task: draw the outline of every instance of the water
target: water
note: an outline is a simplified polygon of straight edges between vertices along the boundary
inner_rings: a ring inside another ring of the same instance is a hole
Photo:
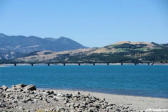
[[[100,92],[118,94],[135,95],[140,96],[161,97],[168,98],[168,66],[164,65],[158,65],[152,66],[140,65],[136,66],[128,65],[122,66],[116,65],[108,66],[104,65],[94,66],[86,66],[88,65],[78,66],[74,65],[68,66],[41,66],[38,65],[33,67],[29,66],[19,66],[15,67],[11,66],[7,67],[0,67],[0,85],[5,85],[10,86],[14,84],[22,83],[29,84],[34,84],[39,88],[48,88],[65,89],[80,90],[84,90]]]

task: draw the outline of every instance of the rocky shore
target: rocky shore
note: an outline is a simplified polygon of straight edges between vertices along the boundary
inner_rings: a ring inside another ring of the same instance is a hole
[[[89,94],[87,95],[81,94],[80,92],[72,93],[61,93],[55,90],[38,90],[35,85],[31,85],[19,84],[18,85],[14,85],[10,88],[9,88],[5,86],[0,87],[0,112],[133,112],[137,111],[128,106],[119,105],[107,102],[106,99],[101,99],[93,96]]]

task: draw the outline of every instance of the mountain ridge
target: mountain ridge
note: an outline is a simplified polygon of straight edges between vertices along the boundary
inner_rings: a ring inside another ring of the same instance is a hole
[[[28,37],[20,35],[18,36],[8,36],[4,34],[0,34],[0,60],[9,60],[23,62],[45,62],[66,61],[70,62],[77,61],[90,61],[107,62],[105,61],[112,62],[141,62],[145,61],[158,62],[168,62],[168,45],[167,43],[163,44],[159,44],[154,42],[139,42],[123,41],[102,47],[88,48],[80,44],[73,40],[66,37],[54,38],[46,37],[48,38],[42,38],[34,36],[30,36]]]
[[[71,39],[66,37],[54,38],[43,38],[35,36],[26,36],[20,35],[8,36],[2,33],[0,33],[0,56],[1,58],[10,59],[14,58],[14,54],[13,56],[10,56],[9,52],[11,52],[23,54],[28,54],[32,52],[39,51],[47,50],[58,51],[73,50],[77,49],[86,48],[86,47],[79,43]]]

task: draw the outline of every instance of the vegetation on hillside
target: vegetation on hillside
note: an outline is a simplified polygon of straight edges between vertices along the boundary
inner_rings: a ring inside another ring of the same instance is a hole
[[[148,43],[140,42],[123,42],[121,43],[114,44],[100,48],[96,48],[87,50],[81,50],[75,51],[77,50],[72,51],[62,52],[54,52],[50,51],[36,52],[31,53],[31,55],[22,58],[16,59],[16,61],[27,62],[109,62],[116,63],[125,62],[136,63],[151,62],[168,63],[168,48],[167,44]]]

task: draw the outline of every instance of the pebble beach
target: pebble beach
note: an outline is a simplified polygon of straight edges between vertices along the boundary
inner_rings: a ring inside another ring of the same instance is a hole
[[[156,98],[145,97],[131,96],[121,95],[107,94],[94,92],[82,91],[60,90],[55,90],[37,89],[35,85],[31,85],[19,84],[17,85],[13,85],[10,89],[9,87],[5,86],[0,87],[0,111],[6,112],[10,111],[11,112],[142,112],[150,108],[156,109],[157,108],[164,109],[168,108],[167,103],[168,105],[168,99]]]

